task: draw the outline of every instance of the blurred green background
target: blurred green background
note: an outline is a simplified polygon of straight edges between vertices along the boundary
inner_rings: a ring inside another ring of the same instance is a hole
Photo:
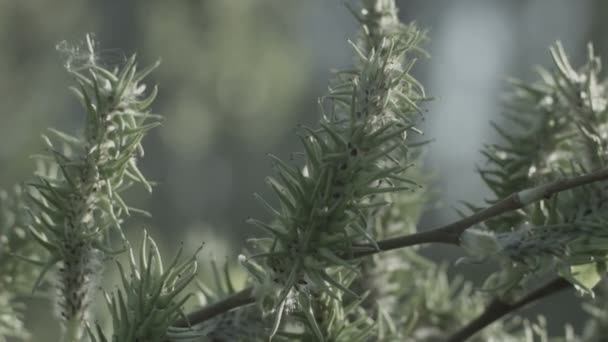
[[[251,194],[269,194],[262,179],[271,172],[267,152],[286,158],[299,149],[293,130],[298,123],[313,123],[318,119],[317,98],[325,93],[331,68],[347,67],[353,56],[346,39],[355,37],[357,26],[341,0],[264,0],[148,1],[2,0],[0,6],[0,188],[29,179],[34,166],[29,156],[43,150],[39,135],[50,126],[74,133],[82,122],[82,110],[67,88],[72,83],[63,68],[63,60],[54,48],[61,40],[77,43],[92,31],[101,44],[101,58],[108,63],[118,63],[136,51],[142,65],[162,58],[162,65],[149,79],[160,86],[160,94],[152,109],[166,118],[162,127],[152,132],[145,141],[146,155],[141,164],[144,174],[159,183],[152,195],[135,191],[130,202],[153,213],[153,219],[131,218],[126,225],[129,235],[139,239],[142,227],[149,228],[168,258],[182,241],[190,251],[203,241],[207,244],[200,256],[203,265],[213,255],[217,260],[234,259],[248,235],[259,233],[243,222],[248,216],[264,216]],[[403,21],[415,20],[430,31],[431,42],[427,46],[433,57],[419,63],[416,73],[430,94],[438,99],[430,105],[424,126],[427,136],[436,140],[429,148],[427,168],[435,173],[442,206],[430,209],[421,226],[428,227],[447,222],[457,217],[453,209],[460,199],[480,203],[489,193],[474,172],[481,145],[496,139],[487,122],[499,120],[500,101],[506,75],[533,80],[532,65],[549,65],[548,46],[560,38],[576,62],[585,52],[586,43],[593,40],[600,55],[608,56],[606,37],[608,1],[531,0],[507,1],[467,0],[460,1],[416,0],[398,1]],[[32,300],[28,323],[36,332],[35,341],[53,341],[58,328],[49,318],[52,308],[45,300]],[[550,326],[559,330],[567,313],[553,308],[575,304],[571,294],[564,294],[529,311],[530,316],[540,311],[549,315]],[[434,247],[425,252],[438,258],[455,258],[457,251]],[[455,271],[472,273],[473,267],[459,266]]]

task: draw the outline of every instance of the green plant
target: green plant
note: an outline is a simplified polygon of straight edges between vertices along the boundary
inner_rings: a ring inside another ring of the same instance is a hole
[[[456,341],[471,340],[519,341],[550,340],[543,317],[534,322],[517,317],[499,321],[505,315],[556,292],[573,287],[588,298],[586,308],[591,313],[587,327],[580,335],[567,326],[564,336],[550,338],[555,341],[593,341],[603,336],[607,320],[603,303],[597,299],[605,297],[605,256],[608,251],[605,206],[607,104],[605,82],[600,79],[600,61],[590,46],[586,64],[575,70],[558,42],[551,50],[555,68],[540,71],[540,81],[530,84],[514,81],[507,116],[513,127],[494,126],[505,142],[482,149],[488,163],[478,173],[497,197],[482,208],[470,203],[459,221],[426,231],[416,227],[425,206],[433,200],[432,179],[424,175],[422,156],[426,147],[416,126],[424,115],[424,103],[430,99],[411,71],[417,59],[428,56],[423,47],[428,35],[413,24],[401,24],[394,0],[362,0],[362,10],[351,9],[362,28],[358,40],[351,43],[355,58],[353,68],[336,72],[327,95],[319,101],[322,114],[317,127],[299,126],[298,134],[304,151],[294,163],[271,155],[276,176],[266,179],[277,198],[272,202],[255,195],[270,216],[264,220],[250,218],[248,222],[265,232],[267,237],[253,239],[238,260],[249,276],[246,288],[236,288],[226,266],[223,273],[213,261],[215,290],[209,290],[207,278],[196,282],[197,254],[181,262],[182,249],[169,265],[164,264],[155,241],[145,233],[139,253],[133,251],[123,231],[124,216],[145,212],[127,205],[123,192],[138,183],[150,192],[153,188],[136,166],[145,133],[159,125],[160,117],[147,112],[158,90],[147,92],[143,80],[159,63],[138,71],[135,55],[118,68],[107,67],[99,60],[94,40],[88,35],[82,48],[61,44],[58,48],[67,53],[66,68],[78,85],[73,89],[84,110],[83,134],[79,137],[51,129],[52,139],[43,135],[48,154],[39,157],[39,168],[33,180],[9,194],[0,192],[0,338],[28,338],[19,315],[19,295],[24,287],[42,288],[57,287],[56,306],[63,325],[63,341],[268,341]],[[448,277],[447,264],[439,264],[420,254],[418,245],[435,243],[457,245],[468,254],[458,262],[498,261],[500,268],[479,288],[459,277]],[[129,271],[117,261],[122,287],[105,294],[112,329],[91,321],[91,301],[105,261],[125,251],[129,256]],[[195,292],[203,303],[200,308],[185,314],[185,305]],[[539,277],[555,277],[536,287]]]

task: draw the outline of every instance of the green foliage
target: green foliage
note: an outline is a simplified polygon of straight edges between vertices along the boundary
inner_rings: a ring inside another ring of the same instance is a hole
[[[375,244],[375,238],[369,228],[369,214],[386,203],[381,195],[405,190],[412,191],[419,187],[414,181],[401,176],[409,166],[407,135],[411,132],[419,132],[414,126],[419,116],[420,109],[416,103],[424,99],[424,91],[409,73],[420,50],[419,45],[425,36],[413,26],[387,21],[386,29],[390,35],[380,37],[369,35],[363,39],[366,44],[352,45],[358,57],[356,69],[338,71],[325,99],[329,104],[329,113],[323,114],[318,128],[302,127],[300,138],[305,151],[303,166],[293,166],[273,157],[278,177],[266,179],[279,199],[279,209],[274,208],[259,198],[273,217],[269,224],[251,218],[250,222],[270,234],[271,238],[256,240],[256,253],[244,262],[258,283],[256,294],[265,312],[274,312],[277,329],[283,311],[298,310],[305,312],[311,326],[316,325],[308,293],[320,292],[339,297],[338,293],[345,292],[355,296],[336,280],[330,268],[334,266],[355,271],[358,261],[351,261],[349,257],[355,250],[354,244],[365,242]],[[360,19],[365,28],[368,20],[366,12]]]
[[[87,35],[85,52],[61,44],[57,47],[67,52],[66,68],[79,85],[72,89],[81,102],[85,113],[83,138],[79,138],[53,129],[49,130],[56,140],[55,144],[48,136],[43,136],[49,154],[40,158],[61,170],[58,174],[38,174],[35,181],[29,184],[35,192],[28,193],[33,204],[30,210],[33,220],[29,228],[31,235],[49,254],[36,286],[40,283],[46,273],[58,264],[59,310],[66,322],[66,339],[78,340],[82,332],[82,322],[87,319],[91,292],[101,268],[101,259],[105,253],[114,253],[110,246],[110,229],[120,230],[122,216],[138,210],[128,206],[122,198],[122,193],[136,183],[141,183],[151,192],[151,185],[137,168],[137,155],[144,155],[141,141],[148,130],[159,125],[155,116],[144,112],[156,96],[156,88],[148,95],[144,94],[146,88],[141,82],[146,75],[155,68],[157,63],[138,72],[135,62],[135,56],[131,57],[121,69],[109,70],[99,65],[93,40]]]
[[[572,67],[559,42],[551,51],[556,68],[552,71],[538,70],[542,80],[530,85],[514,80],[515,89],[508,105],[510,110],[507,117],[512,124],[525,131],[517,134],[495,124],[496,130],[504,140],[503,144],[487,146],[483,152],[488,159],[488,167],[480,170],[481,177],[500,199],[515,191],[562,177],[597,170],[605,165],[605,123],[607,119],[605,87],[599,76],[602,64],[589,45],[587,63],[577,70]],[[468,231],[463,237],[463,245],[479,260],[494,254],[500,258],[504,271],[489,278],[486,287],[503,291],[522,285],[525,278],[532,275],[554,271],[567,278],[582,291],[590,293],[600,278],[598,271],[603,270],[608,244],[608,234],[604,229],[607,219],[605,212],[605,190],[601,184],[596,183],[561,193],[552,199],[543,200],[522,210],[489,221],[485,224],[489,231]]]
[[[168,266],[163,266],[162,258],[154,240],[145,233],[137,262],[133,250],[129,247],[130,274],[126,273],[121,263],[117,262],[123,288],[105,296],[112,318],[113,331],[112,338],[108,339],[98,324],[96,329],[97,337],[89,328],[89,335],[92,342],[104,342],[111,341],[115,342],[144,341],[165,341],[167,332],[173,323],[182,314],[181,307],[188,300],[189,295],[182,296],[183,292],[196,275],[197,265],[195,258],[196,254],[184,263],[180,259],[182,252],[181,248]]]
[[[278,325],[272,328],[276,330],[275,341],[310,340],[345,341],[366,341],[377,336],[377,327],[373,318],[367,315],[360,305],[365,296],[357,300],[350,301],[344,306],[343,299],[344,293],[331,288],[331,293],[318,292],[309,294],[299,293],[300,299],[305,305],[290,308],[289,315],[280,320],[274,322],[270,319],[263,317],[263,313],[259,305],[249,305],[227,312],[189,328],[171,328],[170,332],[178,336],[185,336],[189,333],[194,336],[191,341],[267,341],[272,324]],[[235,293],[235,288],[228,274],[228,263],[225,264],[224,272],[219,271],[215,262],[213,261],[215,292],[201,282],[200,288],[204,298],[203,302],[208,305],[214,304]],[[347,289],[356,278],[357,274],[353,272],[340,272],[334,275],[339,286]]]
[[[135,55],[116,68],[104,66],[89,35],[83,48],[61,43],[57,49],[67,54],[66,69],[78,84],[73,90],[85,110],[83,134],[76,137],[51,128],[52,139],[43,135],[48,154],[38,157],[40,169],[26,191],[0,192],[0,337],[27,338],[15,299],[24,286],[41,287],[49,271],[57,278],[57,307],[63,319],[64,341],[120,342],[143,341],[329,341],[335,342],[398,341],[424,342],[454,340],[464,328],[471,330],[467,338],[509,312],[494,309],[523,307],[531,279],[553,272],[590,295],[599,282],[598,297],[605,298],[606,282],[602,282],[608,243],[605,188],[599,181],[571,188],[530,204],[526,194],[535,186],[604,169],[607,151],[608,104],[605,81],[600,81],[600,62],[590,46],[586,65],[574,70],[559,43],[551,50],[556,70],[540,70],[541,81],[531,84],[515,81],[506,116],[512,126],[493,125],[504,142],[484,147],[487,164],[478,172],[496,196],[488,209],[467,205],[474,213],[486,213],[509,197],[522,208],[503,215],[489,215],[482,226],[474,228],[464,220],[430,232],[417,230],[424,208],[434,201],[430,178],[421,167],[424,143],[411,138],[422,115],[421,104],[428,99],[421,84],[410,74],[417,57],[427,55],[421,48],[426,32],[399,22],[394,0],[363,0],[363,10],[352,12],[362,27],[358,42],[351,43],[356,59],[353,68],[336,72],[327,94],[319,101],[322,115],[317,127],[300,127],[298,133],[303,149],[300,162],[290,163],[271,155],[276,175],[266,180],[276,195],[276,207],[255,195],[270,214],[269,220],[248,219],[268,236],[253,240],[239,260],[248,273],[247,288],[239,291],[229,276],[228,262],[222,272],[213,261],[214,291],[203,281],[199,282],[201,311],[188,315],[183,311],[191,295],[187,293],[197,275],[196,255],[182,262],[182,250],[165,266],[155,241],[145,233],[138,254],[127,241],[121,223],[130,212],[144,212],[125,204],[124,191],[139,183],[149,191],[153,188],[136,166],[143,153],[142,141],[148,131],[159,125],[158,117],[147,112],[158,90],[147,92],[143,80],[159,63],[138,71]],[[459,244],[469,255],[465,262],[498,258],[501,269],[486,280],[482,292],[459,276],[450,276],[446,264],[432,261],[415,248],[385,253],[410,237],[418,241],[400,247],[432,242]],[[112,330],[106,332],[101,323],[90,323],[92,298],[105,258],[127,250],[129,269],[116,261],[122,287],[104,293]],[[471,338],[475,341],[549,341],[546,324],[542,316],[534,322],[516,317],[496,323]],[[592,318],[580,337],[568,326],[564,336],[551,341],[591,341],[605,335],[607,318],[605,304],[589,301],[586,307]],[[427,237],[447,231],[451,235],[434,241]],[[112,247],[117,236],[127,246],[122,249]],[[23,260],[43,267],[36,273]]]

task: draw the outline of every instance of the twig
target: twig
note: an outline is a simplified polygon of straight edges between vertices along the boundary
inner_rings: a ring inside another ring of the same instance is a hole
[[[513,303],[508,303],[496,298],[486,308],[483,313],[449,338],[446,342],[459,342],[464,341],[478,332],[490,324],[498,320],[504,316],[529,304],[536,301],[565,289],[572,288],[572,284],[560,277],[558,277]]]
[[[516,192],[499,201],[493,205],[460,220],[438,228],[404,236],[383,240],[377,242],[379,249],[370,244],[354,246],[360,250],[346,257],[353,259],[391,250],[428,243],[440,243],[458,245],[461,233],[474,225],[507,212],[517,210],[542,199],[547,199],[559,192],[595,182],[608,179],[608,167],[585,175],[562,179],[551,183]],[[255,299],[251,296],[253,289],[250,287],[220,301],[202,308],[188,315],[188,321],[181,319],[175,325],[179,327],[187,327],[189,322],[193,324],[199,323],[235,308],[253,303]],[[526,305],[527,301],[518,306]]]
[[[504,213],[520,209],[530,204],[542,199],[547,199],[557,193],[591,183],[608,179],[608,167],[594,172],[589,173],[585,175],[562,179],[551,183],[513,193],[493,205],[460,220],[444,226],[435,229],[379,241],[377,243],[379,250],[370,244],[361,245],[356,247],[367,250],[353,253],[353,257],[356,258],[391,250],[416,245],[427,243],[443,243],[457,245],[459,244],[460,235],[467,229],[474,225]]]
[[[182,327],[186,327],[203,322],[220,314],[227,312],[235,308],[254,303],[256,299],[252,296],[253,288],[249,287],[236,293],[231,296],[202,308],[189,314],[186,319],[182,318],[175,322],[173,326]]]

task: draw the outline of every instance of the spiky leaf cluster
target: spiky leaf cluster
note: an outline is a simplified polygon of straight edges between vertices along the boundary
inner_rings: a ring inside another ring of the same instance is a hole
[[[404,314],[404,308],[399,305],[398,299],[412,291],[411,286],[400,277],[398,273],[410,271],[424,258],[420,256],[416,250],[409,249],[385,253],[374,254],[361,261],[361,275],[354,285],[354,289],[358,292],[366,291],[369,293],[361,305],[371,314],[378,313],[378,338],[383,341],[396,341],[405,339],[403,331],[408,324],[404,321],[413,319],[409,314]],[[429,203],[431,195],[427,187],[419,191],[413,192],[404,192],[384,195],[391,204],[378,210],[375,214],[373,226],[376,239],[386,239],[401,235],[413,234],[417,232],[417,226],[425,205]],[[417,166],[422,164],[422,156],[412,153],[411,157],[414,165],[406,171],[405,175],[421,182],[427,180],[422,175],[422,169]],[[409,272],[407,278],[414,274]]]
[[[370,317],[360,304],[365,299],[365,295],[355,300],[347,301],[343,298],[346,294],[341,290],[332,292],[312,292],[308,295],[304,293],[299,293],[301,305],[291,313],[290,319],[305,327],[301,332],[291,332],[297,328],[284,331],[282,336],[288,336],[292,339],[339,342],[376,340],[378,336],[378,327],[374,318]],[[356,277],[357,273],[345,271],[333,275],[340,287],[336,289],[349,288]]]
[[[416,27],[397,24],[398,30],[391,30],[391,35],[367,39],[378,39],[369,51],[353,44],[357,59],[356,68],[338,72],[322,104],[330,107],[322,117],[318,128],[302,127],[300,138],[305,151],[303,169],[296,165],[290,165],[273,156],[277,177],[268,179],[268,183],[277,195],[280,207],[276,208],[262,201],[273,217],[268,224],[251,218],[251,222],[270,234],[271,238],[256,241],[261,248],[245,263],[260,285],[256,291],[262,302],[269,298],[269,311],[283,311],[286,302],[293,302],[303,308],[310,307],[306,297],[299,294],[304,289],[309,288],[329,293],[338,289],[345,291],[326,269],[335,265],[351,269],[357,264],[348,258],[354,250],[353,244],[363,242],[375,244],[369,216],[373,210],[386,204],[381,195],[401,191],[411,191],[419,187],[415,182],[401,175],[409,166],[407,134],[411,132],[419,132],[414,126],[419,116],[418,102],[425,98],[422,88],[409,73],[419,52],[419,45],[425,36]],[[364,26],[369,11],[364,11],[360,18]]]
[[[271,333],[271,329],[275,329],[274,341],[312,340],[317,341],[366,341],[377,338],[377,329],[374,320],[359,306],[364,297],[349,302],[345,305],[343,301],[344,292],[336,291],[330,294],[312,291],[307,293],[298,292],[299,300],[306,304],[290,308],[290,314],[279,321],[274,322],[278,326],[272,327],[272,320],[263,317],[259,305],[250,305],[225,313],[220,316],[204,322],[195,328],[206,338],[191,340],[196,341],[218,340],[243,341],[266,341]],[[220,290],[216,292],[212,291],[205,286],[203,290],[209,300],[217,300],[235,292],[226,269],[224,273],[227,287],[225,290],[221,274],[215,270],[215,279]],[[349,288],[356,276],[354,272],[341,273],[334,275],[342,288]]]
[[[158,65],[156,64],[138,71],[134,56],[128,59],[123,66],[110,70],[101,66],[98,62],[93,40],[87,35],[84,55],[89,57],[81,61],[83,53],[74,47],[66,63],[67,70],[77,82],[77,87],[72,88],[84,108],[84,129],[81,138],[52,129],[50,131],[54,139],[43,136],[48,152],[44,159],[56,165],[60,171],[57,177],[39,174],[31,184],[31,194],[33,223],[30,227],[31,236],[51,254],[41,276],[56,264],[60,265],[58,278],[59,284],[58,304],[60,312],[67,322],[67,331],[79,330],[72,327],[85,318],[88,304],[92,278],[99,272],[99,257],[109,250],[108,232],[112,228],[119,229],[123,216],[138,210],[128,206],[122,198],[122,193],[134,183],[142,183],[149,191],[152,187],[137,168],[137,157],[143,155],[142,140],[148,130],[158,125],[156,117],[145,111],[156,96],[156,88],[146,96],[142,79]]]
[[[275,322],[276,327],[272,327],[273,321],[263,316],[259,305],[249,305],[230,311],[194,326],[190,329],[172,327],[171,330],[183,334],[193,330],[201,335],[187,340],[189,341],[267,341],[272,329],[276,330],[273,341],[363,341],[376,340],[378,330],[374,320],[359,306],[364,297],[350,301],[345,305],[343,301],[344,293],[338,289],[333,289],[332,294],[310,291],[306,293],[298,292],[299,300],[306,304],[290,308],[290,314]],[[213,265],[215,283],[217,290],[213,291],[204,284],[200,284],[206,303],[213,303],[236,292],[228,273],[228,264],[225,264],[224,271],[220,273],[215,263]],[[342,272],[333,275],[342,288],[349,288],[357,274],[353,272]]]
[[[97,342],[166,341],[169,328],[178,317],[183,314],[181,307],[192,294],[184,294],[188,285],[192,282],[196,275],[197,269],[196,254],[185,261],[181,261],[182,251],[181,247],[169,265],[164,265],[158,248],[154,240],[145,231],[137,260],[133,248],[129,248],[129,259],[130,269],[128,273],[120,262],[116,262],[122,283],[122,289],[118,290],[111,294],[104,294],[111,315],[112,325],[112,331],[111,338],[107,338],[98,324],[95,329],[89,329],[89,336],[93,342]]]
[[[514,95],[508,102],[511,111],[506,116],[520,130],[495,126],[505,143],[488,146],[483,152],[490,166],[480,170],[481,176],[498,198],[537,184],[562,177],[596,170],[605,166],[608,116],[607,106],[606,81],[600,81],[601,64],[590,45],[587,63],[577,70],[572,67],[559,42],[551,51],[555,67],[552,71],[540,70],[541,80],[533,84],[515,83]],[[595,263],[604,261],[608,248],[608,231],[604,228],[608,218],[605,213],[606,192],[604,186],[597,183],[563,193],[556,197],[539,202],[515,213],[488,221],[486,225],[492,233],[472,231],[463,234],[463,245],[479,259],[495,254],[505,258],[501,261],[507,272],[491,277],[492,287],[504,285],[508,288],[518,285],[526,275],[555,269],[582,290],[589,292],[599,279]]]

